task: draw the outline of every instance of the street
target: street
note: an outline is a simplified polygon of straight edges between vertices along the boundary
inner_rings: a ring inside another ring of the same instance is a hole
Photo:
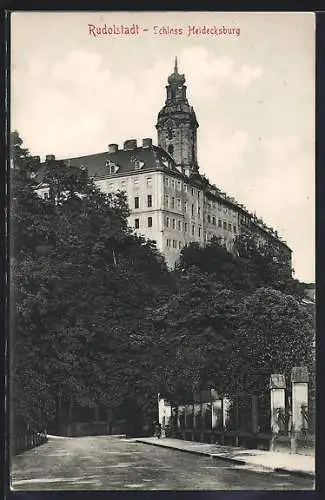
[[[66,438],[52,438],[45,444],[13,457],[11,471],[12,490],[156,490],[227,490],[231,489],[260,490],[313,490],[313,479],[305,477],[298,477],[285,473],[271,472],[245,465],[237,465],[230,462],[173,450],[164,449],[121,438],[109,436],[100,436],[96,437]]]

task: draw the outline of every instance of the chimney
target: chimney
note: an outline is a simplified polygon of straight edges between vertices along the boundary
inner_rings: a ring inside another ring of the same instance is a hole
[[[124,150],[131,150],[137,148],[137,140],[135,139],[129,139],[124,142]]]
[[[118,145],[116,144],[110,144],[108,145],[109,153],[114,153],[118,151]]]
[[[150,138],[143,138],[142,143],[142,147],[144,148],[153,146],[152,145],[152,139]]]
[[[46,156],[46,161],[54,161],[55,159],[55,155],[51,154],[47,155]]]

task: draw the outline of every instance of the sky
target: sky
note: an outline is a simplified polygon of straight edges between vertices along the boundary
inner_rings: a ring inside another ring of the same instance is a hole
[[[178,57],[179,72],[185,74],[189,102],[194,107],[199,124],[198,135],[198,158],[200,171],[230,196],[234,197],[276,230],[292,249],[295,277],[306,282],[315,282],[315,94],[315,22],[313,13],[124,12],[16,12],[11,15],[11,130],[17,130],[32,154],[37,155],[55,154],[57,158],[78,156],[106,151],[109,143],[118,143],[121,147],[125,139],[151,137],[157,143],[156,122],[158,113],[165,101],[167,78],[173,71],[174,57]],[[138,28],[138,34],[99,34],[91,27],[102,28],[106,25],[107,30],[122,26]],[[188,26],[196,28],[234,28],[230,34],[188,34]]]

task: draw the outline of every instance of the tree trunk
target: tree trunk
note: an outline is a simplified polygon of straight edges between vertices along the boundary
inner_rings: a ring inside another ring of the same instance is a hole
[[[117,261],[115,251],[116,250],[112,249],[113,258],[114,264],[114,266],[117,266]]]
[[[112,434],[112,411],[113,410],[109,409],[107,411],[107,432],[108,434]]]
[[[68,420],[70,424],[72,422],[73,408],[73,401],[71,398],[69,402],[68,415]]]
[[[58,404],[57,409],[58,415],[58,432],[61,433],[62,431],[62,394],[60,391],[58,394],[58,398],[57,402]]]

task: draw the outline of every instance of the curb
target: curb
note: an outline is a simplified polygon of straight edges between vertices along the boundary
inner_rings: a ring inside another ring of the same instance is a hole
[[[162,448],[167,449],[185,452],[198,455],[203,456],[211,457],[211,453],[202,451],[190,450],[182,449],[184,448],[172,447],[167,445],[155,443],[151,442],[143,441],[140,439],[136,439],[135,441],[140,443],[158,447]]]
[[[227,461],[241,465],[261,466],[267,470],[277,472],[282,472],[294,475],[301,477],[315,478],[315,473],[311,472],[287,469],[283,467],[277,467],[265,466],[262,464],[252,464],[243,460],[238,459],[230,457],[226,457],[215,454],[208,452],[199,451],[169,446],[152,442],[144,441],[140,439],[136,439],[135,441],[140,443],[158,447],[166,449],[175,450],[197,455],[209,457],[212,459],[218,459],[222,460]]]
[[[277,472],[282,472],[287,473],[298,476],[298,477],[302,477],[315,478],[315,473],[311,472],[295,470],[291,470],[281,467],[277,467],[273,469],[273,470]]]

